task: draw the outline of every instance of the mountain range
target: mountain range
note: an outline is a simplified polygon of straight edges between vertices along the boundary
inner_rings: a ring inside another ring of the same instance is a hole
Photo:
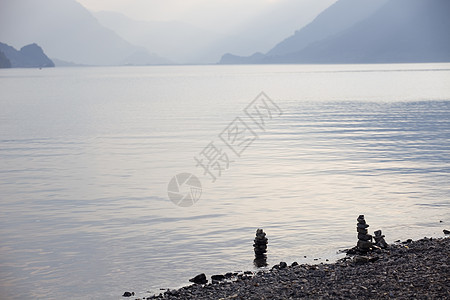
[[[86,65],[118,65],[137,64],[141,65],[152,64],[166,64],[171,62],[152,53],[143,47],[135,46],[123,39],[113,31],[102,26],[92,14],[75,0],[1,0],[0,19],[0,41],[16,47],[23,45],[32,41],[38,44],[44,48],[49,57],[68,62]]]
[[[217,16],[207,16],[211,24],[223,20],[219,28],[195,26],[185,21],[138,21],[117,12],[97,12],[89,11],[75,0],[1,0],[0,11],[0,40],[17,48],[32,41],[40,45],[58,66],[89,65],[138,65],[179,63],[186,64],[195,64],[216,63],[225,52],[232,52],[242,55],[248,55],[258,50],[267,51],[277,41],[305,24],[322,10],[336,0],[270,1],[270,5],[255,5],[254,10],[242,12],[227,11]],[[213,8],[217,5],[209,2],[195,8]],[[226,17],[230,12],[242,17],[231,20]],[[250,17],[247,19],[241,19],[245,15]],[[230,10],[232,5],[225,5]]]
[[[49,59],[43,51],[41,47],[34,43],[22,47],[19,51],[12,47],[4,43],[0,43],[0,68],[31,68],[36,67],[40,68],[53,67],[55,66],[52,60]]]
[[[450,17],[450,0],[328,0],[281,1],[272,6],[272,11],[264,11],[245,25],[239,24],[231,34],[218,33],[193,26],[183,22],[137,21],[117,12],[90,12],[75,0],[1,0],[0,19],[0,41],[17,48],[32,42],[42,47],[53,62],[61,66],[90,65],[146,65],[182,63],[215,63],[220,59],[220,64],[320,63],[380,63],[403,62],[450,62]],[[5,52],[0,53],[0,66],[17,65]],[[290,28],[301,28],[289,37]],[[307,13],[302,10],[306,4],[312,7]],[[312,18],[323,7],[328,7],[314,18]],[[308,17],[313,20],[307,25]],[[281,26],[282,20],[287,24]]]
[[[2,51],[0,51],[0,68],[11,68],[11,63],[10,61]]]
[[[130,43],[143,46],[178,63],[197,63],[201,64],[210,63],[216,63],[225,52],[232,52],[241,55],[247,55],[257,51],[267,51],[282,38],[288,35],[296,29],[305,25],[324,9],[337,0],[265,1],[255,1],[252,11],[231,12],[226,10],[219,15],[206,16],[215,19],[221,25],[209,26],[193,25],[186,21],[141,21],[133,19],[120,13],[108,11],[92,12],[100,24],[112,30]],[[197,9],[211,10],[213,6],[222,6],[211,1],[206,1],[201,5],[197,5]],[[235,19],[224,19],[231,13],[237,15]],[[242,15],[247,15],[248,19],[242,20]],[[260,2],[271,2],[263,5]]]
[[[450,1],[446,0],[339,0],[319,15],[309,24],[278,44],[265,54],[257,53],[248,57],[237,56],[230,54],[223,55],[220,64],[234,64],[251,63],[255,64],[274,63],[381,63],[404,62],[450,62],[450,19],[447,15],[450,11]]]
[[[134,44],[141,45],[148,49],[152,49],[157,53],[164,53],[165,56],[178,63],[212,63],[217,61],[223,53],[223,49],[211,49],[211,46],[228,37],[211,31],[201,29],[189,24],[177,21],[143,21],[135,20],[117,12],[105,11],[93,12],[94,17],[98,20],[101,25],[114,31],[122,38]],[[239,40],[234,42],[239,45]]]

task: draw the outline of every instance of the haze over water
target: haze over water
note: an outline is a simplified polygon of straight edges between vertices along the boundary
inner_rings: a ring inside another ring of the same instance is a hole
[[[13,69],[0,71],[0,293],[7,297],[94,299],[106,296],[120,297],[125,290],[132,290],[144,295],[147,290],[159,293],[159,288],[173,288],[188,284],[188,279],[201,272],[211,275],[230,271],[253,269],[252,241],[257,228],[263,227],[269,239],[268,264],[272,265],[280,261],[309,263],[335,259],[337,250],[354,246],[356,242],[356,216],[365,214],[370,233],[381,228],[388,242],[426,236],[441,236],[443,227],[450,222],[450,64],[399,64],[395,65],[314,65],[111,67],[99,68]],[[212,141],[220,145],[218,136],[235,118],[245,116],[243,110],[263,90],[283,111],[283,115],[274,117],[240,157],[229,154],[233,162],[213,184],[193,159]],[[172,177],[183,172],[193,173],[200,179],[203,189],[201,199],[191,208],[179,208],[167,197],[167,185]]]

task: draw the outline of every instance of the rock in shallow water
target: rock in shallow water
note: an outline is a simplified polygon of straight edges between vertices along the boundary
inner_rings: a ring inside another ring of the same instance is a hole
[[[267,240],[266,235],[266,233],[262,230],[264,229],[257,229],[256,233],[256,237],[255,237],[253,246],[254,248],[255,256],[260,256],[264,255],[267,251],[268,238]]]
[[[197,284],[205,284],[209,281],[206,279],[206,275],[203,273],[202,273],[198,275],[193,278],[189,279],[189,281],[194,283]]]

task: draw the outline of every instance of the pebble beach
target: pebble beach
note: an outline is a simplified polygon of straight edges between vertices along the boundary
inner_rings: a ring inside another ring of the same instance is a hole
[[[141,298],[128,292],[124,293],[134,299],[309,299],[450,299],[450,286],[449,282],[450,274],[450,238],[425,238],[415,241],[409,240],[388,245],[387,249],[379,249],[365,253],[356,253],[350,249],[346,257],[332,264],[300,265],[295,262],[291,263],[280,262],[267,271],[234,273],[213,276],[214,280],[201,276],[196,277],[204,281],[209,280],[204,284],[194,284],[175,290],[168,290],[158,295]]]

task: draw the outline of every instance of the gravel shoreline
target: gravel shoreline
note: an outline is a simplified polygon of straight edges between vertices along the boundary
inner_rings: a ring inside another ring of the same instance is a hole
[[[408,241],[389,245],[388,249],[372,251],[364,255],[349,255],[333,264],[303,265],[281,263],[273,267],[270,271],[248,272],[241,274],[229,274],[215,277],[219,279],[232,276],[232,278],[207,284],[195,284],[176,290],[169,290],[163,293],[142,299],[392,299],[450,299],[450,238],[435,239],[431,238],[426,238],[416,241]]]

